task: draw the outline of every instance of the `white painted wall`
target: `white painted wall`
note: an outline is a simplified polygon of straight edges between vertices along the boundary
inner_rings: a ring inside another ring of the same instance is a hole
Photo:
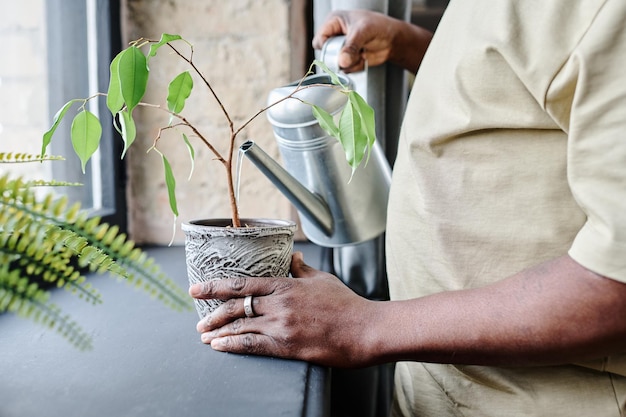
[[[0,152],[24,152],[38,155],[41,148],[41,135],[47,128],[48,119],[47,102],[47,84],[44,0],[3,1],[0,17]],[[50,174],[50,164],[31,163],[27,164],[0,164],[0,175],[10,170],[28,178],[48,178]]]

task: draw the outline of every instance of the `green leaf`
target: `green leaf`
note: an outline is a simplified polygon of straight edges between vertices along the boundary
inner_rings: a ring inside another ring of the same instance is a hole
[[[357,134],[355,140],[355,146],[360,147],[367,150],[368,161],[371,152],[371,148],[374,144],[376,139],[375,124],[375,114],[373,109],[356,91],[351,91],[348,95],[348,99],[360,120],[361,130]]]
[[[126,108],[126,110],[119,112],[120,117],[121,131],[121,135],[124,142],[124,148],[121,157],[123,159],[127,151],[134,141],[136,137],[136,126],[133,118],[131,113]]]
[[[176,40],[181,40],[183,39],[180,35],[170,34],[163,33],[159,42],[158,43],[154,43],[150,46],[150,50],[148,56],[149,58],[155,56],[157,52],[158,49],[162,46],[163,46],[169,42]]]
[[[338,85],[345,89],[347,88],[341,83],[341,82],[339,78],[335,72],[329,69],[329,67],[323,62],[319,60],[314,60],[314,64],[321,68],[323,71],[329,75],[333,84]]]
[[[356,132],[361,131],[360,119],[357,117],[351,102],[348,102],[341,113],[339,121],[339,134],[337,138],[343,147],[346,157],[346,159],[354,172],[363,156],[362,151],[359,156],[359,150],[356,146]]]
[[[131,46],[122,52],[119,59],[118,70],[120,84],[121,94],[127,107],[129,114],[134,109],[144,96],[146,89],[148,80],[149,72],[146,58],[142,52],[135,46]]]
[[[43,138],[41,154],[41,158],[43,158],[46,152],[46,150],[51,141],[53,135],[65,115],[73,103],[78,100],[74,99],[69,101],[54,115],[52,127],[48,131],[44,133]]]
[[[331,136],[338,138],[339,136],[339,129],[335,123],[333,117],[324,109],[316,105],[312,104],[312,111],[314,116],[318,121],[321,127]]]
[[[165,156],[161,154],[164,167],[165,175],[165,179],[167,188],[170,207],[175,216],[178,216],[178,211],[175,193],[176,182],[172,170],[171,166],[169,162]]]
[[[186,134],[183,133],[183,139],[188,149],[190,157],[190,171],[188,179],[191,179],[195,166],[195,151]]]
[[[169,85],[167,100],[169,110],[174,113],[180,113],[183,109],[187,98],[189,97],[193,87],[193,81],[189,72],[185,71],[177,76]]]
[[[98,148],[101,139],[102,129],[100,122],[94,114],[85,109],[77,114],[72,123],[71,130],[71,140],[75,151],[81,160],[83,174],[85,171],[85,167],[87,162],[93,154]]]
[[[110,79],[106,102],[108,108],[113,116],[114,117],[122,108],[124,104],[124,99],[122,95],[119,76],[119,63],[122,55],[121,51],[113,60],[110,65]]]

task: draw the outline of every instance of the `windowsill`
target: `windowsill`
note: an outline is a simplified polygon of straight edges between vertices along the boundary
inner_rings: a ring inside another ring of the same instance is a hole
[[[196,416],[209,415],[232,416],[250,415],[261,416],[323,416],[328,408],[328,373],[325,369],[302,362],[220,353],[201,343],[194,326],[198,319],[196,312],[176,313],[146,295],[110,278],[98,276],[93,278],[93,284],[103,293],[104,305],[92,306],[62,291],[53,293],[53,301],[61,306],[92,334],[94,347],[92,351],[80,352],[55,333],[31,322],[11,315],[0,316],[0,355],[2,363],[0,415],[93,416]],[[148,249],[167,273],[186,286],[184,251],[182,247]],[[314,259],[310,248],[299,244],[295,249],[307,251],[308,259]]]

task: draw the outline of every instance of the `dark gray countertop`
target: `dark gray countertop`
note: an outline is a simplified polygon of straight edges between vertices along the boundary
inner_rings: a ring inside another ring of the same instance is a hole
[[[27,417],[43,415],[51,417],[236,416],[324,416],[328,408],[328,370],[301,362],[215,352],[201,342],[194,328],[198,318],[195,311],[180,313],[172,311],[147,295],[111,278],[94,277],[94,285],[103,293],[104,305],[92,306],[62,291],[55,292],[52,299],[93,335],[93,351],[80,352],[57,334],[31,322],[8,314],[0,315],[0,417]],[[150,249],[150,253],[156,257],[167,273],[187,287],[183,247]]]

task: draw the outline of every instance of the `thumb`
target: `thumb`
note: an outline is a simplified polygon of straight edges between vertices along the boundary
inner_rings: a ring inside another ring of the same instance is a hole
[[[296,278],[300,278],[313,275],[316,271],[305,263],[303,253],[298,251],[293,253],[292,258],[290,270],[292,276]]]
[[[362,48],[358,47],[355,43],[346,43],[342,48],[338,57],[338,64],[341,69],[348,70],[353,70],[361,64],[362,60]]]

